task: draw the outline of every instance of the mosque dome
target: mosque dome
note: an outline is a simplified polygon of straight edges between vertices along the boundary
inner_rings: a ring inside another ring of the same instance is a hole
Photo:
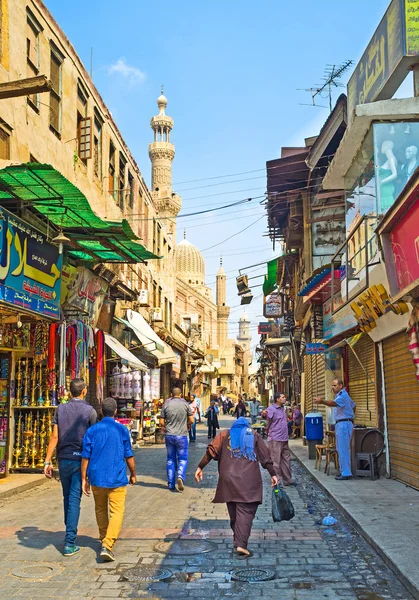
[[[162,94],[158,97],[157,102],[157,104],[159,108],[162,107],[166,108],[168,101],[165,95],[163,94]]]
[[[205,285],[205,264],[204,259],[200,251],[195,246],[185,239],[175,246],[175,264],[177,276],[187,283],[194,285]]]
[[[250,323],[250,320],[247,314],[246,313],[242,313],[242,315],[240,317],[239,322],[245,322]]]

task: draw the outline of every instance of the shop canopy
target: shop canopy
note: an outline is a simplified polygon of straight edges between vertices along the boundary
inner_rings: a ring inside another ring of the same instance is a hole
[[[178,358],[171,347],[158,336],[140,313],[129,309],[127,312],[127,320],[118,318],[119,322],[120,321],[130,328],[147,351],[153,355],[158,361],[159,366],[170,363],[178,363]]]
[[[120,358],[128,363],[128,366],[136,370],[147,371],[148,369],[146,365],[126,348],[115,338],[109,334],[105,333],[105,341],[106,345],[114,351]]]
[[[332,268],[330,264],[328,264],[316,270],[307,282],[304,288],[299,292],[298,296],[303,297],[307,300],[309,300],[313,303],[321,304],[331,297]],[[340,283],[340,269],[334,269],[334,281]]]
[[[28,163],[17,165],[12,165],[0,170],[0,204],[6,206],[22,200],[36,210],[39,216],[70,237],[71,241],[69,256],[75,259],[94,262],[135,263],[161,258],[149,251],[138,242],[139,238],[132,229],[127,220],[115,221],[104,220],[93,211],[85,195],[58,171],[48,164]]]
[[[283,346],[291,343],[290,338],[288,337],[283,337],[281,338],[269,338],[265,340],[264,345],[267,346]]]

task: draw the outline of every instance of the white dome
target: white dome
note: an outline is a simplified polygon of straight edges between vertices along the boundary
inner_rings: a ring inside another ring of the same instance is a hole
[[[250,323],[250,320],[247,314],[245,313],[243,313],[240,317],[239,321],[241,322],[245,322]]]
[[[162,94],[158,97],[157,102],[157,104],[159,108],[162,106],[166,107],[168,103],[168,101],[164,94]]]
[[[185,239],[184,239],[175,247],[175,264],[177,276],[186,282],[192,285],[205,285],[205,264],[204,259],[200,251],[195,246]]]

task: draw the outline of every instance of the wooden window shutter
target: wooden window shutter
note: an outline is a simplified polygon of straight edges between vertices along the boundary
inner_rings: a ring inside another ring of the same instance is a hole
[[[6,160],[10,159],[10,137],[4,130],[0,128],[0,159],[2,159]]]
[[[80,159],[84,160],[92,158],[93,147],[92,142],[92,117],[82,118],[79,125],[79,137],[78,141],[79,151],[79,155]]]

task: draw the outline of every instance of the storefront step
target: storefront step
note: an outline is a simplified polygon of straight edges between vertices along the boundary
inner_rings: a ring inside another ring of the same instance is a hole
[[[0,479],[0,500],[11,497],[19,493],[26,491],[43,484],[49,480],[44,475],[38,474],[12,474],[4,479]]]

